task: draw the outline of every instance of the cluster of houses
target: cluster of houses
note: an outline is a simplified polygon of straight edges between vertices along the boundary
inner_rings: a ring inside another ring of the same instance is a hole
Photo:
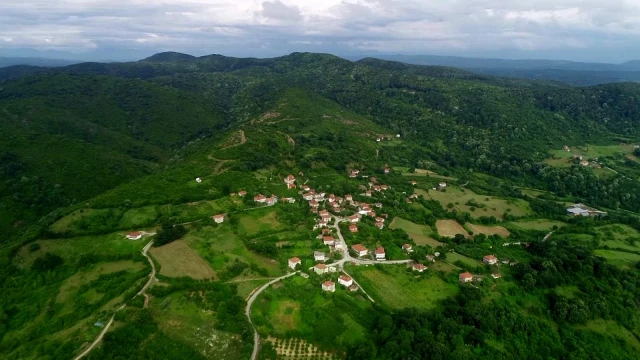
[[[355,284],[352,278],[347,275],[343,274],[338,277],[338,283],[346,288],[350,291],[354,292],[358,290],[358,288]],[[322,290],[329,292],[335,292],[336,288],[335,286],[335,282],[330,280],[322,282]]]
[[[318,275],[322,275],[339,272],[337,268],[338,267],[326,265],[322,263],[319,263],[310,269]],[[351,291],[357,291],[358,288],[351,277],[345,274],[343,274],[338,277],[338,283],[346,287]],[[327,280],[322,283],[322,291],[335,292],[335,281]],[[288,267],[295,271],[302,262],[298,257],[293,257],[288,260]],[[318,252],[314,252],[314,257],[316,261],[325,261],[325,257],[324,253]]]
[[[369,250],[362,244],[355,244],[351,246],[351,248],[357,257],[363,257],[368,255],[369,254]],[[376,248],[374,252],[373,253],[375,260],[386,260],[386,253],[384,247],[380,246],[381,247]]]
[[[568,215],[575,216],[587,216],[591,217],[602,216],[606,216],[607,212],[600,211],[594,208],[584,205],[586,204],[579,203],[570,206],[567,210]]]

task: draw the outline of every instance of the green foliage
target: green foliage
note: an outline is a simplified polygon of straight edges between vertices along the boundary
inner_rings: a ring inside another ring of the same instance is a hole
[[[32,266],[32,270],[43,272],[53,270],[63,265],[64,261],[61,257],[55,254],[50,253],[46,253],[42,256],[37,258],[34,262]]]
[[[156,247],[164,245],[179,239],[184,236],[187,232],[185,226],[180,224],[174,225],[167,223],[163,223],[162,229],[158,230],[155,239],[153,247]]]

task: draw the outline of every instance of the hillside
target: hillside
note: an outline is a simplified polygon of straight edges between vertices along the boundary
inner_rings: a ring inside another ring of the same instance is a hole
[[[325,54],[297,53],[273,59],[243,59],[214,55],[199,57],[169,52],[131,63],[87,63],[52,69],[31,69],[0,84],[0,231],[7,235],[0,240],[0,357],[10,359],[36,358],[137,359],[423,359],[555,358],[636,359],[640,350],[640,201],[640,85],[630,83],[577,87],[551,82],[498,78],[447,67],[411,65],[369,58],[354,62]],[[566,208],[583,212],[586,216],[571,216]]]

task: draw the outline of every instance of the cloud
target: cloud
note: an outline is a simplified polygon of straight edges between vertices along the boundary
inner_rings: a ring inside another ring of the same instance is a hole
[[[46,2],[39,0],[1,0],[0,5],[0,54],[12,48],[32,48],[40,50],[94,51],[119,49],[123,53],[132,50],[151,52],[171,50],[195,54],[222,53],[239,56],[272,56],[297,51],[316,51],[340,53],[374,52],[449,54],[490,56],[495,54],[531,57],[578,58],[589,60],[622,60],[640,56],[640,50],[637,45],[640,34],[640,0],[533,0],[526,2],[507,0],[461,0],[435,1],[399,0],[83,0],[61,0]]]

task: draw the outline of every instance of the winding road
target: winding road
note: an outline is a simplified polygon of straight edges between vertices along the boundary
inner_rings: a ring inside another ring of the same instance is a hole
[[[141,295],[145,297],[145,308],[148,303],[148,297],[145,293],[147,289],[153,282],[156,278],[156,270],[155,266],[153,262],[147,253],[153,243],[152,239],[142,250],[142,255],[147,258],[151,266],[152,270],[149,275],[149,279],[140,291],[134,296]],[[100,342],[113,323],[116,313],[125,308],[127,304],[122,304],[114,313],[111,317],[98,336],[89,347],[76,357],[75,356],[74,360],[78,360],[84,357],[96,347]],[[151,234],[155,236],[155,233]]]

